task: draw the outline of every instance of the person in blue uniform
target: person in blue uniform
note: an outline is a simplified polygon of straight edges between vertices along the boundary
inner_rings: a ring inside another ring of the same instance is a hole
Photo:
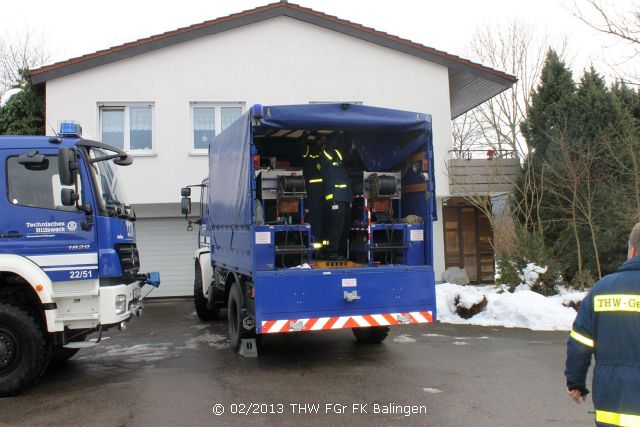
[[[341,134],[335,133],[328,138],[323,135],[319,135],[318,140],[322,147],[321,160],[322,175],[324,191],[325,213],[325,251],[326,259],[334,261],[346,260],[348,228],[350,215],[349,208],[352,201],[352,192],[349,177],[343,163],[344,159],[340,146]]]
[[[629,239],[628,260],[615,272],[599,280],[585,298],[582,303],[568,340],[565,374],[569,396],[577,403],[582,403],[589,392],[586,386],[586,378],[592,355],[596,358],[592,384],[596,426],[640,426],[640,222],[633,228]]]

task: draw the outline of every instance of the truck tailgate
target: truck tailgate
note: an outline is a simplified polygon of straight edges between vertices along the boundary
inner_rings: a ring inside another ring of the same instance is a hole
[[[385,266],[370,268],[333,269],[292,269],[258,273],[255,277],[255,300],[257,333],[288,332],[418,323],[435,321],[436,306],[433,268],[427,266]]]

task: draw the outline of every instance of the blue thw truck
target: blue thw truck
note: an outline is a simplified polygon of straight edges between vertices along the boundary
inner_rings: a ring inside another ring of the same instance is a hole
[[[0,199],[0,396],[14,395],[31,385],[44,373],[50,362],[62,362],[75,354],[80,348],[92,346],[99,342],[103,331],[115,326],[124,329],[129,319],[142,313],[141,287],[145,284],[159,286],[159,273],[141,274],[134,225],[135,215],[125,199],[123,185],[115,165],[126,166],[133,162],[126,152],[103,143],[82,139],[79,124],[62,122],[60,133],[55,136],[0,136],[0,186],[3,195]],[[99,333],[97,338],[86,340],[93,331]]]
[[[209,176],[200,184],[182,188],[182,208],[185,215],[191,214],[191,187],[202,187],[200,218],[189,222],[199,225],[199,248],[195,255],[194,299],[197,313],[203,319],[214,319],[226,307],[231,345],[237,349],[247,340],[267,334],[351,328],[359,342],[380,342],[386,338],[390,326],[433,322],[436,315],[432,223],[436,217],[431,118],[426,114],[351,104],[310,104],[304,105],[270,106],[256,105],[214,138],[209,147]],[[334,185],[350,191],[344,231],[335,247],[345,248],[336,256],[326,257],[327,227],[320,222],[335,208],[331,188],[320,195],[310,187],[323,181],[321,169],[334,165],[346,173],[350,182]],[[304,175],[314,167],[319,170],[314,179]],[[319,141],[334,140],[330,150]],[[311,169],[304,165],[311,159]]]

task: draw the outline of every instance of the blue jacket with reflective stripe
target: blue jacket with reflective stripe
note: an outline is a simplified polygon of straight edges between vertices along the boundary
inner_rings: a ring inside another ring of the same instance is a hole
[[[596,355],[593,379],[593,400],[596,411],[605,411],[619,414],[640,415],[640,256],[636,256],[623,264],[616,272],[601,279],[587,295],[581,306],[568,341],[567,357],[565,374],[568,388],[585,389],[586,377],[592,354]]]

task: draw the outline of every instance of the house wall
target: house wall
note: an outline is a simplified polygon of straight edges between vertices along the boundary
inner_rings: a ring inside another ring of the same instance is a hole
[[[98,139],[99,103],[151,102],[154,106],[154,155],[136,156],[133,167],[121,168],[130,202],[135,205],[177,203],[181,186],[199,182],[207,172],[207,157],[191,153],[191,126],[190,103],[198,101],[215,102],[243,101],[247,108],[256,102],[264,105],[307,103],[311,101],[360,101],[369,105],[424,112],[432,115],[433,123],[437,194],[441,213],[441,197],[449,194],[445,164],[451,144],[451,133],[448,71],[446,67],[345,35],[286,17],[280,17],[173,46],[53,80],[47,82],[47,119],[52,126],[62,119],[74,119],[83,125],[85,137]],[[436,277],[439,281],[444,266],[442,224],[434,223]]]

